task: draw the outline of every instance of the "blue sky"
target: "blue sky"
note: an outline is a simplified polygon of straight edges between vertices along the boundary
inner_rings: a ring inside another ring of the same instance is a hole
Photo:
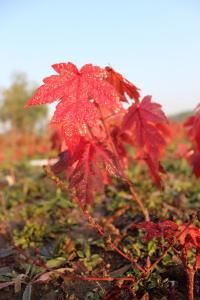
[[[16,71],[22,71],[27,73],[30,80],[41,83],[42,78],[53,73],[50,66],[54,63],[66,61],[72,61],[80,67],[87,62],[102,66],[109,64],[135,84],[141,89],[142,95],[151,94],[156,102],[160,102],[168,114],[194,108],[200,100],[200,0],[189,0],[160,1],[154,0],[139,1],[131,0],[103,0],[99,1],[85,0],[74,1],[62,0],[0,0],[0,86],[9,86],[11,74]]]

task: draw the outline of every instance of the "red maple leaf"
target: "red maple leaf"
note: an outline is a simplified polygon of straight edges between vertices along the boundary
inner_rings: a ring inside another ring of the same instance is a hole
[[[187,250],[189,250],[193,248],[199,249],[200,251],[200,229],[195,226],[196,225],[190,225],[185,231],[185,229],[187,225],[188,224],[184,224],[180,226],[180,231],[184,231],[183,232],[179,237],[180,244],[184,246]]]
[[[144,157],[143,155],[143,159],[146,163],[149,169],[151,175],[154,181],[158,187],[163,188],[163,185],[161,180],[159,172],[160,173],[165,173],[165,171],[164,169],[158,160],[152,159],[152,157],[146,153]]]
[[[194,150],[196,151],[190,151],[191,155],[189,158],[189,162],[191,163],[193,172],[194,173],[196,177],[200,177],[200,151],[198,150]]]
[[[200,104],[199,104],[196,109],[196,113],[195,115],[188,118],[184,124],[184,125],[188,130],[188,135],[193,144],[193,150],[192,148],[189,152],[188,150],[187,157],[189,162],[192,166],[193,172],[196,176],[196,177],[200,177]]]
[[[126,114],[122,123],[122,131],[126,131],[130,133],[130,137],[132,140],[132,145],[141,149],[143,154],[143,158],[149,167],[152,175],[158,185],[160,185],[160,181],[159,172],[161,169],[159,160],[161,155],[162,151],[166,144],[166,139],[169,131],[165,128],[168,121],[164,113],[161,109],[161,105],[151,102],[151,96],[146,96],[140,103],[134,104],[130,107],[127,114]]]
[[[44,85],[38,88],[33,98],[29,100],[27,106],[39,104],[51,103],[57,100],[59,101],[51,123],[60,125],[63,131],[64,136],[68,149],[73,152],[76,146],[80,141],[81,136],[86,136],[88,133],[88,127],[98,126],[101,121],[97,105],[100,107],[104,117],[108,114],[115,113],[121,109],[121,105],[119,99],[119,95],[116,90],[109,82],[105,80],[107,73],[105,70],[99,67],[88,64],[84,65],[79,71],[73,63],[66,63],[54,64],[52,67],[59,75],[53,75],[44,79]]]
[[[181,224],[180,230],[182,233],[179,237],[179,241],[186,251],[188,251],[192,249],[195,249],[196,251],[195,266],[198,270],[200,267],[200,229],[196,227],[196,226],[192,224],[188,226],[187,224],[183,224],[182,226]]]
[[[122,101],[128,102],[127,101],[126,94],[132,99],[134,99],[137,103],[139,100],[140,95],[138,89],[138,88],[129,81],[123,77],[120,73],[116,72],[115,70],[110,67],[106,67],[105,69],[107,72],[107,81],[113,85],[120,95]]]
[[[77,149],[77,153],[75,152],[71,159],[71,164],[75,164],[74,170],[70,173],[68,177],[69,183],[69,188],[75,191],[75,195],[83,206],[89,204],[93,201],[94,197],[97,192],[103,192],[104,186],[104,175],[105,169],[108,174],[116,176],[122,176],[118,163],[112,152],[108,150],[104,144],[94,140],[90,142],[84,141]]]
[[[164,237],[167,240],[173,238],[178,229],[178,225],[172,221],[168,220],[166,220],[161,222],[155,223],[151,221],[145,222],[143,222],[137,225],[137,227],[145,230],[146,234],[144,238],[148,241],[154,238]]]
[[[196,113],[195,115],[188,118],[184,124],[185,127],[188,128],[188,134],[190,138],[197,146],[200,151],[200,104],[199,104],[196,109]]]

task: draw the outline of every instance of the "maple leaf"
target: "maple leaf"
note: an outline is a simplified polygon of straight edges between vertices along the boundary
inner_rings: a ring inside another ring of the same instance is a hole
[[[144,238],[144,239],[148,241],[154,238],[164,237],[167,241],[168,240],[174,237],[174,235],[177,231],[178,229],[178,225],[172,221],[168,220],[166,220],[161,222],[155,223],[151,221],[145,222],[143,222],[137,225],[138,228],[141,228],[145,230],[146,234]]]
[[[185,231],[187,224],[183,224],[182,226],[181,224],[180,230],[184,232],[179,236],[179,238],[180,244],[184,246],[187,250],[189,250],[193,248],[199,249],[200,251],[200,229],[196,227],[197,226],[191,224]]]
[[[104,186],[104,169],[108,174],[120,177],[122,175],[117,161],[112,152],[108,150],[104,144],[95,140],[90,142],[84,141],[77,149],[78,153],[75,152],[71,159],[71,164],[75,164],[75,166],[68,178],[69,182],[69,188],[74,191],[76,196],[82,205],[85,206],[89,204],[93,201],[94,197],[97,192],[103,192]]]
[[[126,94],[132,99],[134,99],[137,103],[139,100],[140,95],[138,89],[138,88],[129,81],[123,77],[120,73],[116,72],[115,70],[110,67],[106,67],[105,69],[107,72],[107,81],[113,85],[120,95],[122,101],[128,102],[127,101]]]
[[[195,115],[188,118],[184,124],[184,125],[188,130],[188,135],[193,144],[193,149],[192,149],[187,153],[187,157],[186,158],[190,161],[188,162],[192,165],[193,173],[194,173],[196,177],[200,177],[200,104],[199,104],[196,109],[196,113]]]
[[[159,171],[161,171],[161,167],[159,161],[162,151],[166,144],[166,138],[168,135],[167,125],[168,121],[164,113],[161,109],[161,105],[151,102],[151,96],[146,96],[140,103],[132,104],[127,113],[124,117],[122,124],[122,131],[126,131],[130,133],[130,137],[132,140],[131,144],[136,147],[142,150],[143,154],[143,158],[149,167],[152,175],[158,185],[160,185],[161,180],[159,175]]]
[[[193,173],[194,173],[196,177],[200,177],[200,151],[198,150],[194,150],[196,151],[190,151],[188,155],[190,154],[191,156],[189,157],[189,161],[192,166]]]
[[[199,150],[200,150],[200,104],[199,104],[196,109],[196,113],[195,115],[190,117],[185,121],[184,125],[188,130],[189,137],[190,137],[192,141],[196,144]]]
[[[152,157],[146,153],[142,158],[146,163],[149,169],[151,175],[154,181],[158,187],[163,188],[163,186],[159,173],[165,173],[165,171],[161,164],[160,163],[157,159],[152,159]]]
[[[51,124],[58,124],[61,126],[68,149],[73,152],[76,146],[80,142],[81,136],[86,136],[88,132],[88,127],[92,127],[97,126],[101,119],[97,105],[100,107],[105,118],[107,114],[115,113],[121,109],[121,104],[119,100],[119,95],[113,86],[105,80],[106,74],[107,74],[105,70],[99,67],[88,64],[84,65],[79,71],[74,64],[69,62],[51,65],[58,74],[59,75],[53,75],[44,79],[44,85],[38,88],[34,96],[29,101],[26,106],[50,103],[57,100],[59,101],[52,119]]]
[[[195,265],[195,266],[198,270],[200,267],[200,229],[196,227],[196,226],[192,224],[188,226],[187,224],[183,224],[180,228],[180,231],[183,231],[181,235],[179,237],[179,241],[180,243],[184,248],[187,251],[194,249],[196,250]]]
[[[111,133],[111,137],[116,149],[118,156],[120,159],[121,163],[124,168],[127,168],[128,166],[128,154],[127,150],[125,146],[125,142],[126,143],[130,142],[129,137],[126,133],[127,132],[121,132],[119,127],[117,126],[116,126],[112,128]]]

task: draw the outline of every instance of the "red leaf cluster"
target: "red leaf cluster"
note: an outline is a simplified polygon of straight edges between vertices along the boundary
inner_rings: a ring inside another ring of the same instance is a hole
[[[179,237],[180,244],[184,246],[188,250],[195,248],[200,250],[200,229],[193,225],[191,225],[188,227],[187,228],[187,224],[182,224],[184,225],[180,226],[180,231],[182,231],[182,233]]]
[[[187,251],[193,249],[193,248],[196,249],[196,259],[195,264],[196,268],[200,268],[200,229],[193,225],[191,225],[187,228],[186,229],[187,224],[183,224],[179,230],[183,232],[179,238],[180,243],[186,250]]]
[[[200,268],[200,229],[198,228],[194,225],[183,224],[179,226],[174,222],[169,220],[166,220],[161,222],[155,223],[151,221],[138,224],[137,227],[142,229],[145,230],[145,235],[144,239],[148,241],[152,240],[154,238],[158,238],[163,237],[165,240],[170,242],[172,239],[177,238],[177,240],[186,252],[192,249],[196,249],[196,268]]]
[[[127,113],[124,117],[122,125],[122,131],[130,131],[130,136],[131,144],[139,149],[141,153],[141,157],[147,164],[156,183],[159,185],[161,184],[161,180],[159,175],[159,171],[163,171],[160,165],[160,157],[163,150],[166,144],[166,138],[169,132],[169,131],[166,125],[168,121],[165,115],[161,109],[161,105],[158,104],[151,101],[151,96],[146,96],[140,103],[136,104],[132,104]]]
[[[192,153],[190,150],[189,161],[192,166],[193,172],[197,177],[200,177],[200,105],[198,105],[196,109],[196,114],[193,116],[189,117],[186,121],[184,125],[187,129],[188,133],[188,135],[193,145],[193,149]]]
[[[105,145],[97,141],[87,142],[83,141],[77,150],[71,158],[71,163],[75,164],[75,166],[72,170],[68,177],[70,184],[71,190],[75,190],[76,197],[79,199],[83,206],[91,203],[94,197],[97,192],[103,192],[104,186],[104,180],[107,173],[118,177],[122,176],[119,170],[118,162],[112,152],[107,149]]]
[[[184,125],[188,129],[188,133],[190,138],[196,145],[199,150],[200,150],[200,105],[198,105],[196,109],[196,114],[193,116],[189,117],[186,121]]]
[[[130,144],[141,151],[141,158],[146,162],[155,181],[159,185],[161,185],[161,179],[159,173],[162,169],[159,161],[163,150],[166,144],[166,138],[168,134],[167,123],[167,119],[161,108],[161,106],[151,101],[151,97],[147,96],[140,102],[138,89],[120,74],[109,67],[103,68],[89,64],[84,65],[79,71],[74,64],[69,62],[52,65],[53,69],[57,72],[57,75],[53,75],[44,79],[44,84],[38,88],[35,94],[26,106],[50,103],[54,101],[58,101],[54,115],[51,121],[52,124],[57,126],[65,143],[65,149],[62,147],[62,151],[67,150],[67,162],[61,155],[61,159],[56,165],[54,169],[57,171],[62,169],[66,170],[70,188],[75,191],[75,195],[84,206],[90,203],[94,197],[96,192],[101,192],[108,179],[109,174],[123,177],[123,171],[128,163],[128,156],[125,144]],[[128,110],[124,108],[123,101],[127,102],[131,98],[132,104]],[[60,164],[64,165],[63,169]]]
[[[141,223],[136,226],[139,228],[144,229],[146,234],[144,238],[145,239],[148,241],[152,240],[154,238],[164,237],[167,240],[173,238],[176,233],[178,229],[178,225],[172,221],[168,220],[160,222],[156,223],[155,223],[151,221]]]

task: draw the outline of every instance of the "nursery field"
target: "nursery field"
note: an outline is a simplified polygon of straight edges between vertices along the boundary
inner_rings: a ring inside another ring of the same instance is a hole
[[[2,179],[9,175],[10,183],[1,181],[1,192],[0,219],[1,223],[0,234],[0,299],[4,300],[17,299],[53,299],[134,299],[131,289],[133,285],[138,299],[183,299],[187,299],[187,274],[186,269],[178,253],[180,249],[175,243],[148,276],[141,278],[141,271],[136,268],[133,263],[116,253],[109,245],[88,223],[80,209],[71,201],[69,195],[58,187],[48,178],[42,167],[31,166],[26,160],[9,166],[3,163],[0,173]],[[186,224],[191,221],[192,215],[198,213],[200,197],[200,182],[195,177],[185,159],[177,157],[172,159],[175,148],[171,145],[163,162],[165,171],[164,178],[164,188],[160,191],[153,185],[150,177],[144,166],[134,166],[134,161],[128,173],[139,195],[150,214],[151,221],[158,225],[163,221],[168,220],[181,224]],[[158,228],[152,227],[149,232],[150,240],[145,239],[145,230],[136,226],[144,221],[141,211],[132,199],[126,185],[116,180],[115,185],[107,185],[104,195],[96,197],[91,213],[95,218],[111,236],[114,243],[126,254],[130,253],[143,268],[147,265],[149,260],[153,263],[160,257],[170,242],[158,235]],[[196,271],[194,282],[194,289],[197,300],[200,296],[199,286],[200,278],[200,272]],[[133,277],[138,281],[136,285],[122,278]],[[194,253],[189,253],[191,263],[194,263]],[[193,222],[199,228],[199,222],[196,218]],[[111,280],[102,280],[107,277]]]
[[[85,65],[79,70],[72,62],[52,65],[56,74],[44,79],[43,84],[35,91],[28,92],[26,83],[21,76],[5,93],[2,121],[10,122],[10,130],[0,136],[0,299],[5,300],[77,300],[98,300],[159,299],[186,300],[200,299],[200,134],[200,105],[187,119],[177,122],[173,121],[166,116],[161,105],[157,103],[148,95],[142,98],[138,88],[110,67],[103,68],[89,64]],[[48,104],[57,101],[50,128],[41,130],[47,110],[31,110],[33,105]],[[7,109],[12,101],[17,89],[21,107],[18,102],[14,107]]]

